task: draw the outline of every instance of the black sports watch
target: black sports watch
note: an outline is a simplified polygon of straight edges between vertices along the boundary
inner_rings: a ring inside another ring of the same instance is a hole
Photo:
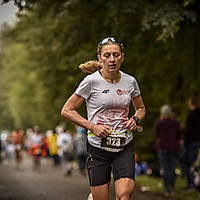
[[[130,118],[132,118],[136,121],[136,125],[139,125],[140,120],[139,119],[137,116],[133,116]]]

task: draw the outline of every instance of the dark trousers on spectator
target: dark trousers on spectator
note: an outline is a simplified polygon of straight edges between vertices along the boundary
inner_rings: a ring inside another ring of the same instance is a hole
[[[195,161],[197,158],[198,154],[198,150],[200,147],[200,142],[196,142],[194,143],[188,144],[184,146],[183,160],[184,164],[184,168],[185,174],[187,178],[187,185],[189,186],[193,186],[194,184],[194,175],[191,171],[192,166]]]
[[[162,176],[164,181],[164,185],[167,192],[170,192],[174,190],[176,176],[175,171],[177,160],[176,153],[170,152],[163,150],[159,150],[158,153],[159,158],[161,166],[163,170],[163,172]]]

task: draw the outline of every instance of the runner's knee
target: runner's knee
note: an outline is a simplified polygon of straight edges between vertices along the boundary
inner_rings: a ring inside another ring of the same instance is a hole
[[[130,200],[131,198],[132,192],[130,191],[126,191],[124,192],[123,192],[117,195],[117,196],[116,200]]]

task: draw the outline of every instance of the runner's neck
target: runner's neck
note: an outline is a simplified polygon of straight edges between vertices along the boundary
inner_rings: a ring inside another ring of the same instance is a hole
[[[116,73],[109,73],[106,71],[104,71],[103,69],[99,71],[102,77],[108,82],[113,84],[118,83],[121,79],[121,74],[118,70]]]

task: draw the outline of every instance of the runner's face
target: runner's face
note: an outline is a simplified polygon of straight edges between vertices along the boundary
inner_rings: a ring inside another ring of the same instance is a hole
[[[123,62],[124,56],[121,52],[120,47],[118,45],[114,44],[110,44],[103,46],[101,51],[101,55],[98,55],[99,62],[100,61],[101,61],[103,65],[103,68],[110,72],[118,71],[120,68],[121,63]]]

